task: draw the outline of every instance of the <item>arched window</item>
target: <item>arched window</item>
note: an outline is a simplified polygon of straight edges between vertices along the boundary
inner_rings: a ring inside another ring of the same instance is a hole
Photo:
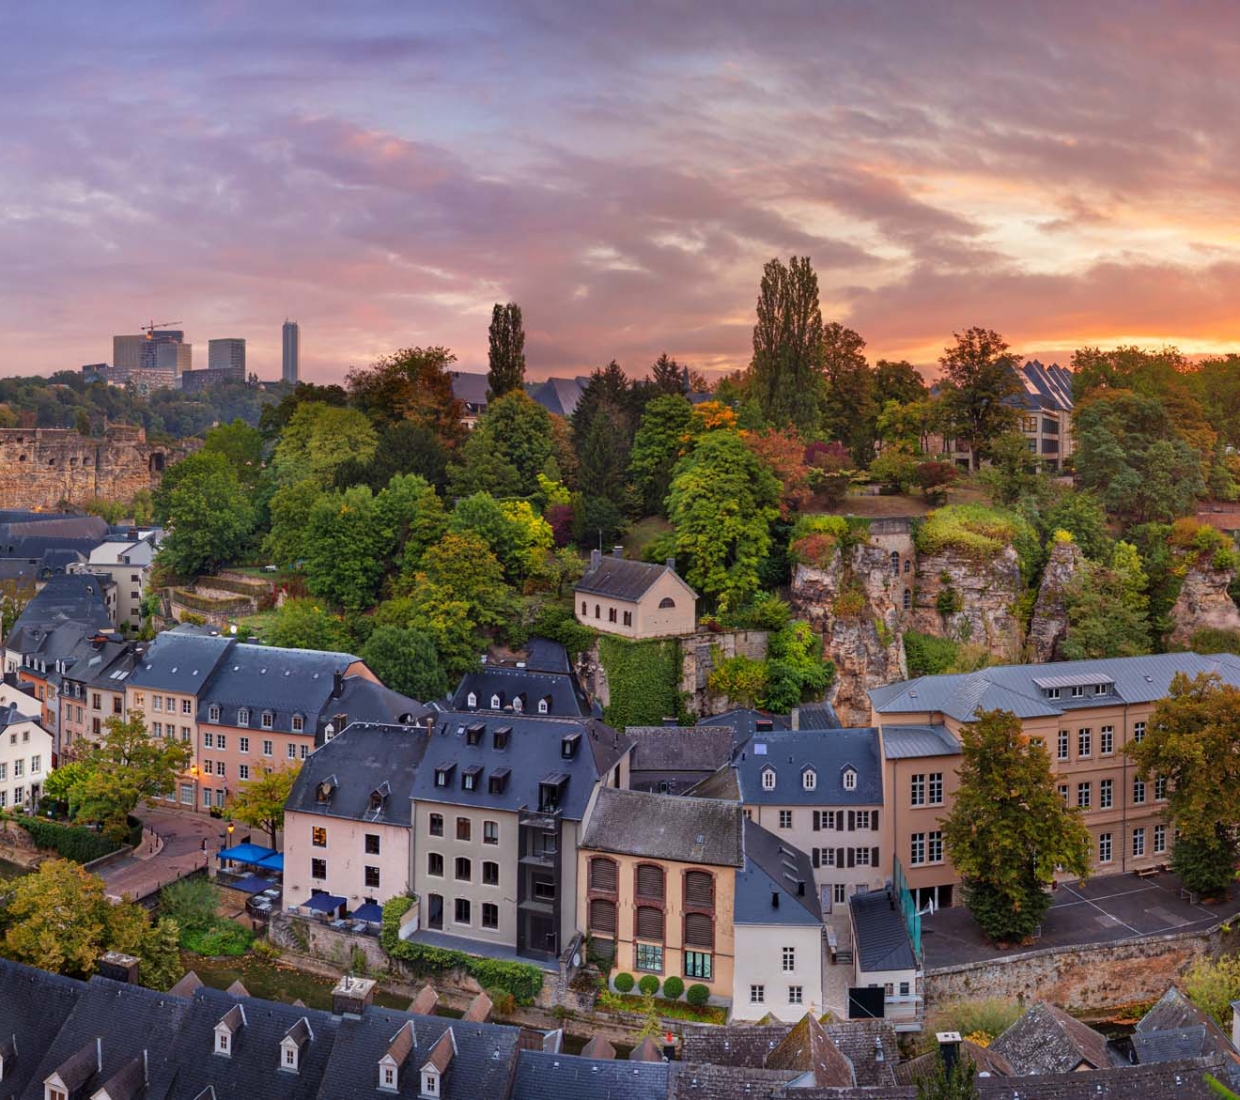
[[[812,768],[806,768],[803,774],[803,790],[811,791],[816,789],[816,771]]]
[[[519,713],[523,711],[524,703],[520,696],[516,696],[513,700],[513,708],[515,712]]]
[[[857,774],[854,769],[848,768],[844,770],[842,778],[844,790],[853,791],[856,787]]]
[[[636,869],[635,881],[636,885],[636,895],[640,898],[663,901],[665,897],[665,878],[663,868],[655,864],[639,864]]]
[[[595,857],[590,860],[589,871],[589,890],[613,894],[616,893],[618,880],[617,865],[615,861],[605,858]]]
[[[894,575],[898,576],[900,572],[900,557],[898,551],[892,551],[890,555],[892,571]]]
[[[671,609],[675,608],[675,601],[669,597],[664,597],[658,605],[659,609]]]
[[[247,727],[249,724],[249,708],[239,708],[237,722],[238,726]]]
[[[905,588],[903,594],[903,607],[906,611],[911,608],[912,600],[912,596],[911,589]]]
[[[765,790],[774,790],[776,783],[776,772],[772,769],[768,768],[763,770],[762,775],[762,788]]]
[[[684,900],[686,905],[709,909],[714,909],[713,877],[709,873],[702,871],[686,871],[684,881]]]
[[[601,618],[601,612],[600,605],[596,604],[594,611],[594,616],[597,620]]]
[[[904,563],[904,572],[906,575],[910,573],[911,569],[911,559],[906,559]]]
[[[588,605],[586,601],[583,601],[581,607],[581,612],[583,616],[588,616]]]

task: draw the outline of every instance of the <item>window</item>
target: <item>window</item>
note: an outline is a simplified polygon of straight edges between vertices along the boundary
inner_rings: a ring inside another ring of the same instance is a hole
[[[225,1031],[222,1030],[217,1033],[217,1052],[224,1054],[229,1054],[230,1048],[230,1035]]]
[[[134,704],[135,708],[143,708],[145,705],[145,698],[144,693],[134,693]]]
[[[203,732],[203,744],[204,748],[214,748],[214,735],[210,732]]]
[[[225,734],[221,733],[217,735],[217,747],[221,750],[226,749],[226,743],[227,739]]]
[[[926,801],[926,777],[924,773],[918,773],[911,776],[911,790],[910,801],[911,805],[916,806],[924,805]]]
[[[807,768],[803,773],[802,779],[803,781],[803,790],[811,791],[816,789],[816,771],[812,768]]]
[[[1132,839],[1132,853],[1133,857],[1143,857],[1145,854],[1145,829],[1142,827],[1133,830]]]
[[[1092,730],[1088,728],[1078,730],[1078,757],[1088,757],[1092,755]]]
[[[712,979],[712,956],[709,952],[687,951],[684,954],[684,963],[685,977],[708,980]]]
[[[1113,793],[1114,781],[1108,778],[1100,781],[1099,786],[1099,807],[1102,809],[1110,809],[1113,805]]]
[[[291,720],[291,728],[293,732],[303,732],[305,721],[303,716],[299,715],[294,715]]]
[[[1144,781],[1138,779],[1134,779],[1132,800],[1134,804],[1144,804],[1146,800],[1146,785]]]
[[[456,839],[459,841],[471,841],[471,822],[469,818],[465,817],[456,817]]]
[[[1155,792],[1154,794],[1155,800],[1162,801],[1166,799],[1167,795],[1167,781],[1166,777],[1160,776],[1155,779]]]
[[[533,893],[536,900],[549,901],[554,901],[557,895],[555,880],[553,878],[534,878],[533,887]]]
[[[327,831],[325,827],[312,827],[312,845],[316,847],[327,847]]]
[[[269,711],[264,711],[261,717],[261,724],[263,729],[273,729],[273,714]]]
[[[300,759],[304,760],[308,758],[309,752],[309,747],[305,743],[300,746]]]
[[[820,848],[812,851],[817,851],[817,858],[813,866],[828,867],[835,865],[835,848]]]
[[[614,608],[609,608],[609,622],[613,623],[617,623],[617,609],[613,607]]]
[[[481,924],[483,928],[492,929],[497,929],[499,921],[499,911],[498,906],[494,903],[484,902],[481,907]]]
[[[589,890],[610,893],[615,893],[617,888],[617,866],[615,862],[609,859],[595,857],[590,860],[589,871]]]
[[[1112,833],[1106,832],[1099,835],[1098,846],[1098,858],[1100,863],[1108,863],[1112,861]]]
[[[845,884],[834,884],[832,888],[833,890],[833,904],[843,904],[846,900],[846,888]]]
[[[499,886],[499,863],[492,861],[485,861],[482,865],[482,881],[484,885]]]
[[[152,700],[153,711],[161,712],[163,708],[162,703],[162,697],[155,695]],[[99,695],[95,695],[94,698],[98,699]],[[93,709],[100,709],[97,705]]]
[[[212,803],[212,791],[209,789],[203,789],[202,793],[203,797],[203,807],[210,807]]]
[[[316,858],[311,860],[311,878],[318,880],[325,880],[327,876],[327,868],[325,859]]]
[[[1061,798],[1064,805],[1067,806],[1069,803],[1069,788],[1068,784],[1065,783],[1057,785],[1058,794]]]
[[[181,705],[181,710],[182,714],[187,715],[193,714],[193,700],[189,699],[183,699]]]
[[[288,759],[295,760],[297,753],[297,747],[293,742],[286,745],[286,754]]]
[[[1091,788],[1092,786],[1090,782],[1082,782],[1077,784],[1077,806],[1082,809],[1089,809],[1091,806]]]
[[[152,722],[152,736],[159,737],[163,736],[163,726],[162,722]],[[15,743],[16,735],[13,735],[13,739]],[[175,728],[170,726],[170,729]]]
[[[750,986],[750,1004],[765,1004],[765,986],[761,984],[754,984]]]
[[[442,854],[434,852],[428,853],[428,863],[427,872],[429,876],[442,877],[444,873],[444,858]]]
[[[429,814],[429,835],[441,837],[444,835],[444,820],[443,815],[436,813]]]
[[[220,707],[216,704],[212,704],[208,710],[208,720],[212,722],[218,722],[220,719]]]
[[[1074,698],[1084,698],[1084,685],[1073,685],[1071,689],[1071,697]]]
[[[379,835],[373,834],[364,834],[364,850],[365,854],[372,854],[376,855],[380,854],[381,848],[381,839]]]
[[[250,768],[248,764],[239,764],[239,780],[249,780],[250,776]]]
[[[438,1074],[432,1071],[425,1071],[422,1076],[423,1080],[422,1093],[424,1095],[433,1097],[438,1095],[438,1084],[439,1078]]]
[[[19,759],[14,761],[13,770],[14,779],[25,775],[25,763],[24,759]]]
[[[262,754],[267,757],[270,757],[274,755],[274,743],[270,740],[263,740],[262,745]]]
[[[590,901],[589,910],[589,927],[591,931],[614,935],[616,930],[616,905],[614,901],[596,898]]]
[[[792,810],[779,810],[779,829],[792,829]]]
[[[849,768],[844,770],[842,778],[843,780],[843,788],[848,792],[856,789],[857,774],[854,769]]]
[[[803,987],[799,985],[788,986],[788,998],[789,1004],[796,1005],[801,1005],[803,1002]]]
[[[36,775],[41,773],[41,754],[35,754],[31,756],[30,769],[30,775]]]
[[[782,971],[789,972],[795,971],[796,967],[795,962],[795,947],[784,947],[782,950]]]
[[[921,865],[925,863],[925,833],[918,832],[911,835],[910,859],[910,865]]]
[[[366,887],[376,889],[380,888],[380,868],[376,866],[368,866],[364,867],[364,882]]]
[[[663,900],[665,896],[664,870],[656,864],[641,864],[636,868],[635,887],[635,892],[638,897],[649,899]]]
[[[931,863],[941,863],[943,860],[943,840],[941,831],[933,831],[927,834],[927,861]]]
[[[391,1067],[383,1067],[383,1087],[391,1090],[395,1090],[395,1070]]]
[[[872,828],[877,829],[877,821],[878,811],[873,811],[873,824],[870,810],[860,810],[855,812],[850,811],[851,827],[855,827],[856,830],[869,830]]]
[[[465,925],[470,925],[472,916],[470,899],[458,898],[455,899],[454,910],[454,919],[455,923]]]
[[[499,842],[499,827],[498,822],[491,820],[487,820],[483,822],[483,843],[489,845],[497,845]]]
[[[930,773],[928,777],[928,801],[930,805],[943,805],[943,773]]]
[[[1140,744],[1144,738],[1146,730],[1146,722],[1143,721],[1134,723],[1134,728],[1133,739],[1135,743]]]
[[[632,612],[627,610],[623,612],[623,625],[630,627],[633,625]]]
[[[1069,759],[1069,743],[1070,733],[1066,730],[1060,730],[1058,734],[1057,749],[1057,759],[1062,761]]]
[[[250,721],[249,714],[250,714],[249,709],[244,707],[239,709],[237,719],[237,725],[242,726],[248,726]]]
[[[1153,852],[1156,854],[1161,854],[1166,852],[1166,825],[1159,824],[1154,826],[1153,835]]]
[[[645,905],[639,905],[636,910],[635,929],[635,935],[637,939],[662,943],[664,937],[664,914],[662,910],[653,906]]]
[[[459,881],[471,881],[472,875],[472,864],[470,859],[466,857],[457,857],[455,860],[455,879]]]
[[[643,971],[661,973],[663,969],[663,947],[657,944],[639,943],[635,944],[635,969]]]
[[[911,609],[912,603],[912,594],[911,589],[907,588],[903,589],[902,603],[902,607],[905,611]]]
[[[776,783],[776,775],[773,769],[768,768],[763,770],[761,780],[763,790],[774,790]]]
[[[1100,730],[1100,753],[1103,755],[1112,755],[1114,751],[1114,731],[1112,726],[1103,726]]]
[[[675,608],[675,601],[669,597],[664,597],[660,602],[658,606],[659,609],[671,609]]]
[[[713,877],[708,873],[700,871],[690,871],[685,874],[684,883],[684,900],[686,905],[709,909],[713,909],[714,905],[713,888]]]

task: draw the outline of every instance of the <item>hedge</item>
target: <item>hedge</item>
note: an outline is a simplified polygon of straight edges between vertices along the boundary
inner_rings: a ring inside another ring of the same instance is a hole
[[[172,601],[180,605],[195,610],[211,613],[226,613],[252,608],[253,600],[245,597],[225,598],[217,598],[201,596],[186,589],[177,588],[172,591]]]
[[[600,662],[606,672],[611,702],[604,710],[604,721],[615,728],[622,729],[628,726],[658,726],[667,717],[684,717],[685,706],[680,692],[681,654],[677,640],[655,640],[636,642],[612,636],[599,636],[598,644]]]
[[[458,969],[467,973],[486,989],[495,989],[512,996],[519,1005],[533,1004],[543,986],[544,976],[542,969],[534,965],[473,956],[457,950],[434,947],[399,939],[400,920],[413,904],[413,899],[407,896],[393,898],[384,904],[380,943],[389,957],[410,964],[420,977]]]
[[[196,582],[197,586],[217,589],[256,599],[268,594],[272,590],[272,585],[259,579],[247,582],[224,576],[199,576]]]
[[[111,854],[122,847],[102,834],[77,826],[72,826],[35,818],[18,816],[16,820],[21,827],[26,830],[37,847],[43,849],[53,849],[60,857],[79,863],[84,864]],[[131,831],[130,842],[136,845],[133,835],[133,827],[136,819],[130,818]],[[137,831],[140,840],[141,823],[137,822]]]

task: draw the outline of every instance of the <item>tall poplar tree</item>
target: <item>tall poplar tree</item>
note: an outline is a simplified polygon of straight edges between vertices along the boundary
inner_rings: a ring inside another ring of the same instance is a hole
[[[786,267],[777,257],[765,264],[757,306],[757,318],[753,333],[753,356],[750,374],[751,389],[766,420],[778,428],[791,422],[805,435],[818,430],[821,411],[823,325],[819,303],[818,282],[809,257],[792,257]]]
[[[489,333],[489,355],[488,384],[491,400],[521,388],[524,382],[526,365],[524,351],[525,338],[521,309],[518,304],[510,302],[505,305],[494,304]]]

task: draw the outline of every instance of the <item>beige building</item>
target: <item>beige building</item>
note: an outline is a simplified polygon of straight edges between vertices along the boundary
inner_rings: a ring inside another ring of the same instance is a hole
[[[604,948],[614,961],[610,973],[653,974],[662,982],[672,976],[707,986],[716,1000],[729,1003],[733,998],[736,952],[733,913],[737,872],[744,867],[743,816],[739,804],[720,800],[607,789],[600,791],[587,822],[578,862],[577,920],[591,938],[596,952]]]
[[[696,625],[696,593],[678,575],[671,560],[663,566],[623,559],[619,547],[611,557],[604,557],[597,551],[592,551],[590,568],[575,587],[575,614],[578,622],[601,631],[635,639],[642,639],[693,633]]]
[[[1033,665],[996,666],[972,674],[926,677],[871,690],[870,697],[875,723],[900,723],[883,726],[884,756],[896,851],[919,903],[952,904],[951,888],[960,881],[942,851],[940,821],[950,810],[955,789],[959,729],[981,710],[1002,709],[1019,716],[1025,736],[1046,748],[1060,793],[1067,805],[1079,808],[1093,839],[1092,863],[1095,874],[1141,871],[1168,864],[1173,836],[1163,816],[1167,790],[1165,780],[1139,781],[1124,747],[1143,738],[1154,706],[1168,694],[1174,674],[1212,673],[1240,687],[1240,656],[1172,653],[1139,657]]]
[[[35,713],[22,714],[23,700],[28,711],[38,710],[34,700],[18,692],[13,701],[5,704],[0,711],[0,810],[22,807],[37,808],[43,784],[54,766],[54,744],[52,735],[40,723]]]

